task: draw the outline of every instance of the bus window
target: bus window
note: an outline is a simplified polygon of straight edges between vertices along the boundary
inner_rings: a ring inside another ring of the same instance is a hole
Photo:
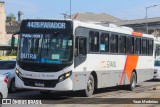
[[[146,55],[147,53],[147,40],[146,39],[142,39],[142,54]]]
[[[129,35],[129,37],[127,37],[127,54],[131,54],[132,52],[132,39]]]
[[[76,37],[75,51],[75,56],[77,57],[79,55],[86,55],[87,53],[87,49],[86,46],[87,48],[86,41],[87,43],[87,38],[83,37]]]
[[[36,46],[39,44],[40,40],[40,38],[32,38],[34,37],[30,38],[25,37],[26,35],[31,36],[31,34],[24,34],[22,35],[23,37],[21,40],[21,52],[31,54],[37,54],[39,50],[40,49]],[[29,45],[24,45],[27,44]],[[36,35],[38,35],[37,33]]]
[[[118,35],[114,34],[112,34],[110,40],[110,52],[113,53],[118,53]]]
[[[136,38],[135,49],[135,54],[141,54],[141,38]]]
[[[135,44],[134,46],[135,42],[135,41],[134,37],[130,37],[132,38],[132,54],[136,53],[135,52]]]
[[[79,41],[79,54],[82,55],[86,55],[86,49],[87,51],[86,46],[86,40],[87,42],[86,38],[80,38]]]
[[[127,39],[127,54],[134,54],[135,48],[134,41],[134,37],[128,36]]]
[[[89,42],[90,46],[90,51],[93,52],[99,52],[99,32],[95,32],[91,31],[89,34],[89,36],[90,42],[89,40],[90,44]]]
[[[102,33],[100,39],[100,51],[103,52],[109,52],[109,34],[107,33]]]
[[[153,40],[149,40],[149,45],[148,43],[149,47],[148,49],[149,49],[148,53],[149,51],[149,55],[153,55]]]
[[[126,53],[126,36],[120,36],[119,39],[119,53]]]

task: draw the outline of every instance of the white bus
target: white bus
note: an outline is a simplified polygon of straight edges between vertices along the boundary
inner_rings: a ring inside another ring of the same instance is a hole
[[[152,35],[148,35],[135,32],[125,27],[105,26],[100,25],[91,23],[87,23],[78,21],[66,20],[47,20],[33,19],[31,20],[23,20],[21,24],[19,35],[18,54],[17,58],[16,75],[16,87],[18,88],[33,89],[40,90],[41,94],[48,93],[51,91],[74,91],[81,90],[85,96],[91,96],[95,89],[120,85],[128,85],[129,89],[133,91],[137,83],[154,78],[153,77],[154,67],[154,59],[153,50],[154,38]]]
[[[160,42],[159,38],[155,38],[154,43],[154,47],[155,57],[154,70],[154,79],[160,79]]]

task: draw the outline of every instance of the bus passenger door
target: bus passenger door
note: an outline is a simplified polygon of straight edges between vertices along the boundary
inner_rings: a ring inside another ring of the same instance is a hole
[[[85,87],[86,83],[86,70],[87,70],[86,66],[86,62],[85,62],[87,54],[87,39],[86,37],[82,37],[78,36],[77,38],[76,36],[75,48],[74,55],[75,53],[74,57],[75,55],[74,60],[74,65],[75,69],[73,70],[75,70],[74,75],[74,90],[80,90],[85,89],[86,85]]]
[[[85,37],[78,36],[77,38],[76,36],[75,49],[74,53],[75,51],[74,55],[75,53],[74,57],[75,55],[75,60],[74,63],[75,61],[74,67],[80,66],[81,64],[85,62],[87,53],[87,38]]]

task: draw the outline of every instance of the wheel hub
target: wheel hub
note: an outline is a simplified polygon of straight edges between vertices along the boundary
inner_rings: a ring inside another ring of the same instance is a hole
[[[87,87],[89,93],[92,89],[93,83],[93,81],[92,80],[88,80]]]

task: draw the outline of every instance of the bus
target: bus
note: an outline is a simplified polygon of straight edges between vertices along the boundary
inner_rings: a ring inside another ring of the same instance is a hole
[[[79,91],[83,93],[83,95],[88,97],[92,95],[95,89],[115,86],[122,85],[127,85],[129,90],[134,90],[137,83],[154,78],[153,77],[154,67],[154,57],[153,52],[154,36],[135,32],[131,29],[126,27],[119,27],[107,25],[101,25],[96,23],[76,21],[77,20],[62,20],[40,19],[27,19],[22,21],[20,28],[19,34],[19,38],[16,71],[16,76],[15,83],[17,88],[34,89],[39,91],[43,94],[49,93],[52,91]]]
[[[160,42],[159,38],[155,38],[154,43],[154,53],[155,51],[154,55],[155,53],[155,57],[154,70],[154,77],[152,78],[156,79],[160,79]]]

